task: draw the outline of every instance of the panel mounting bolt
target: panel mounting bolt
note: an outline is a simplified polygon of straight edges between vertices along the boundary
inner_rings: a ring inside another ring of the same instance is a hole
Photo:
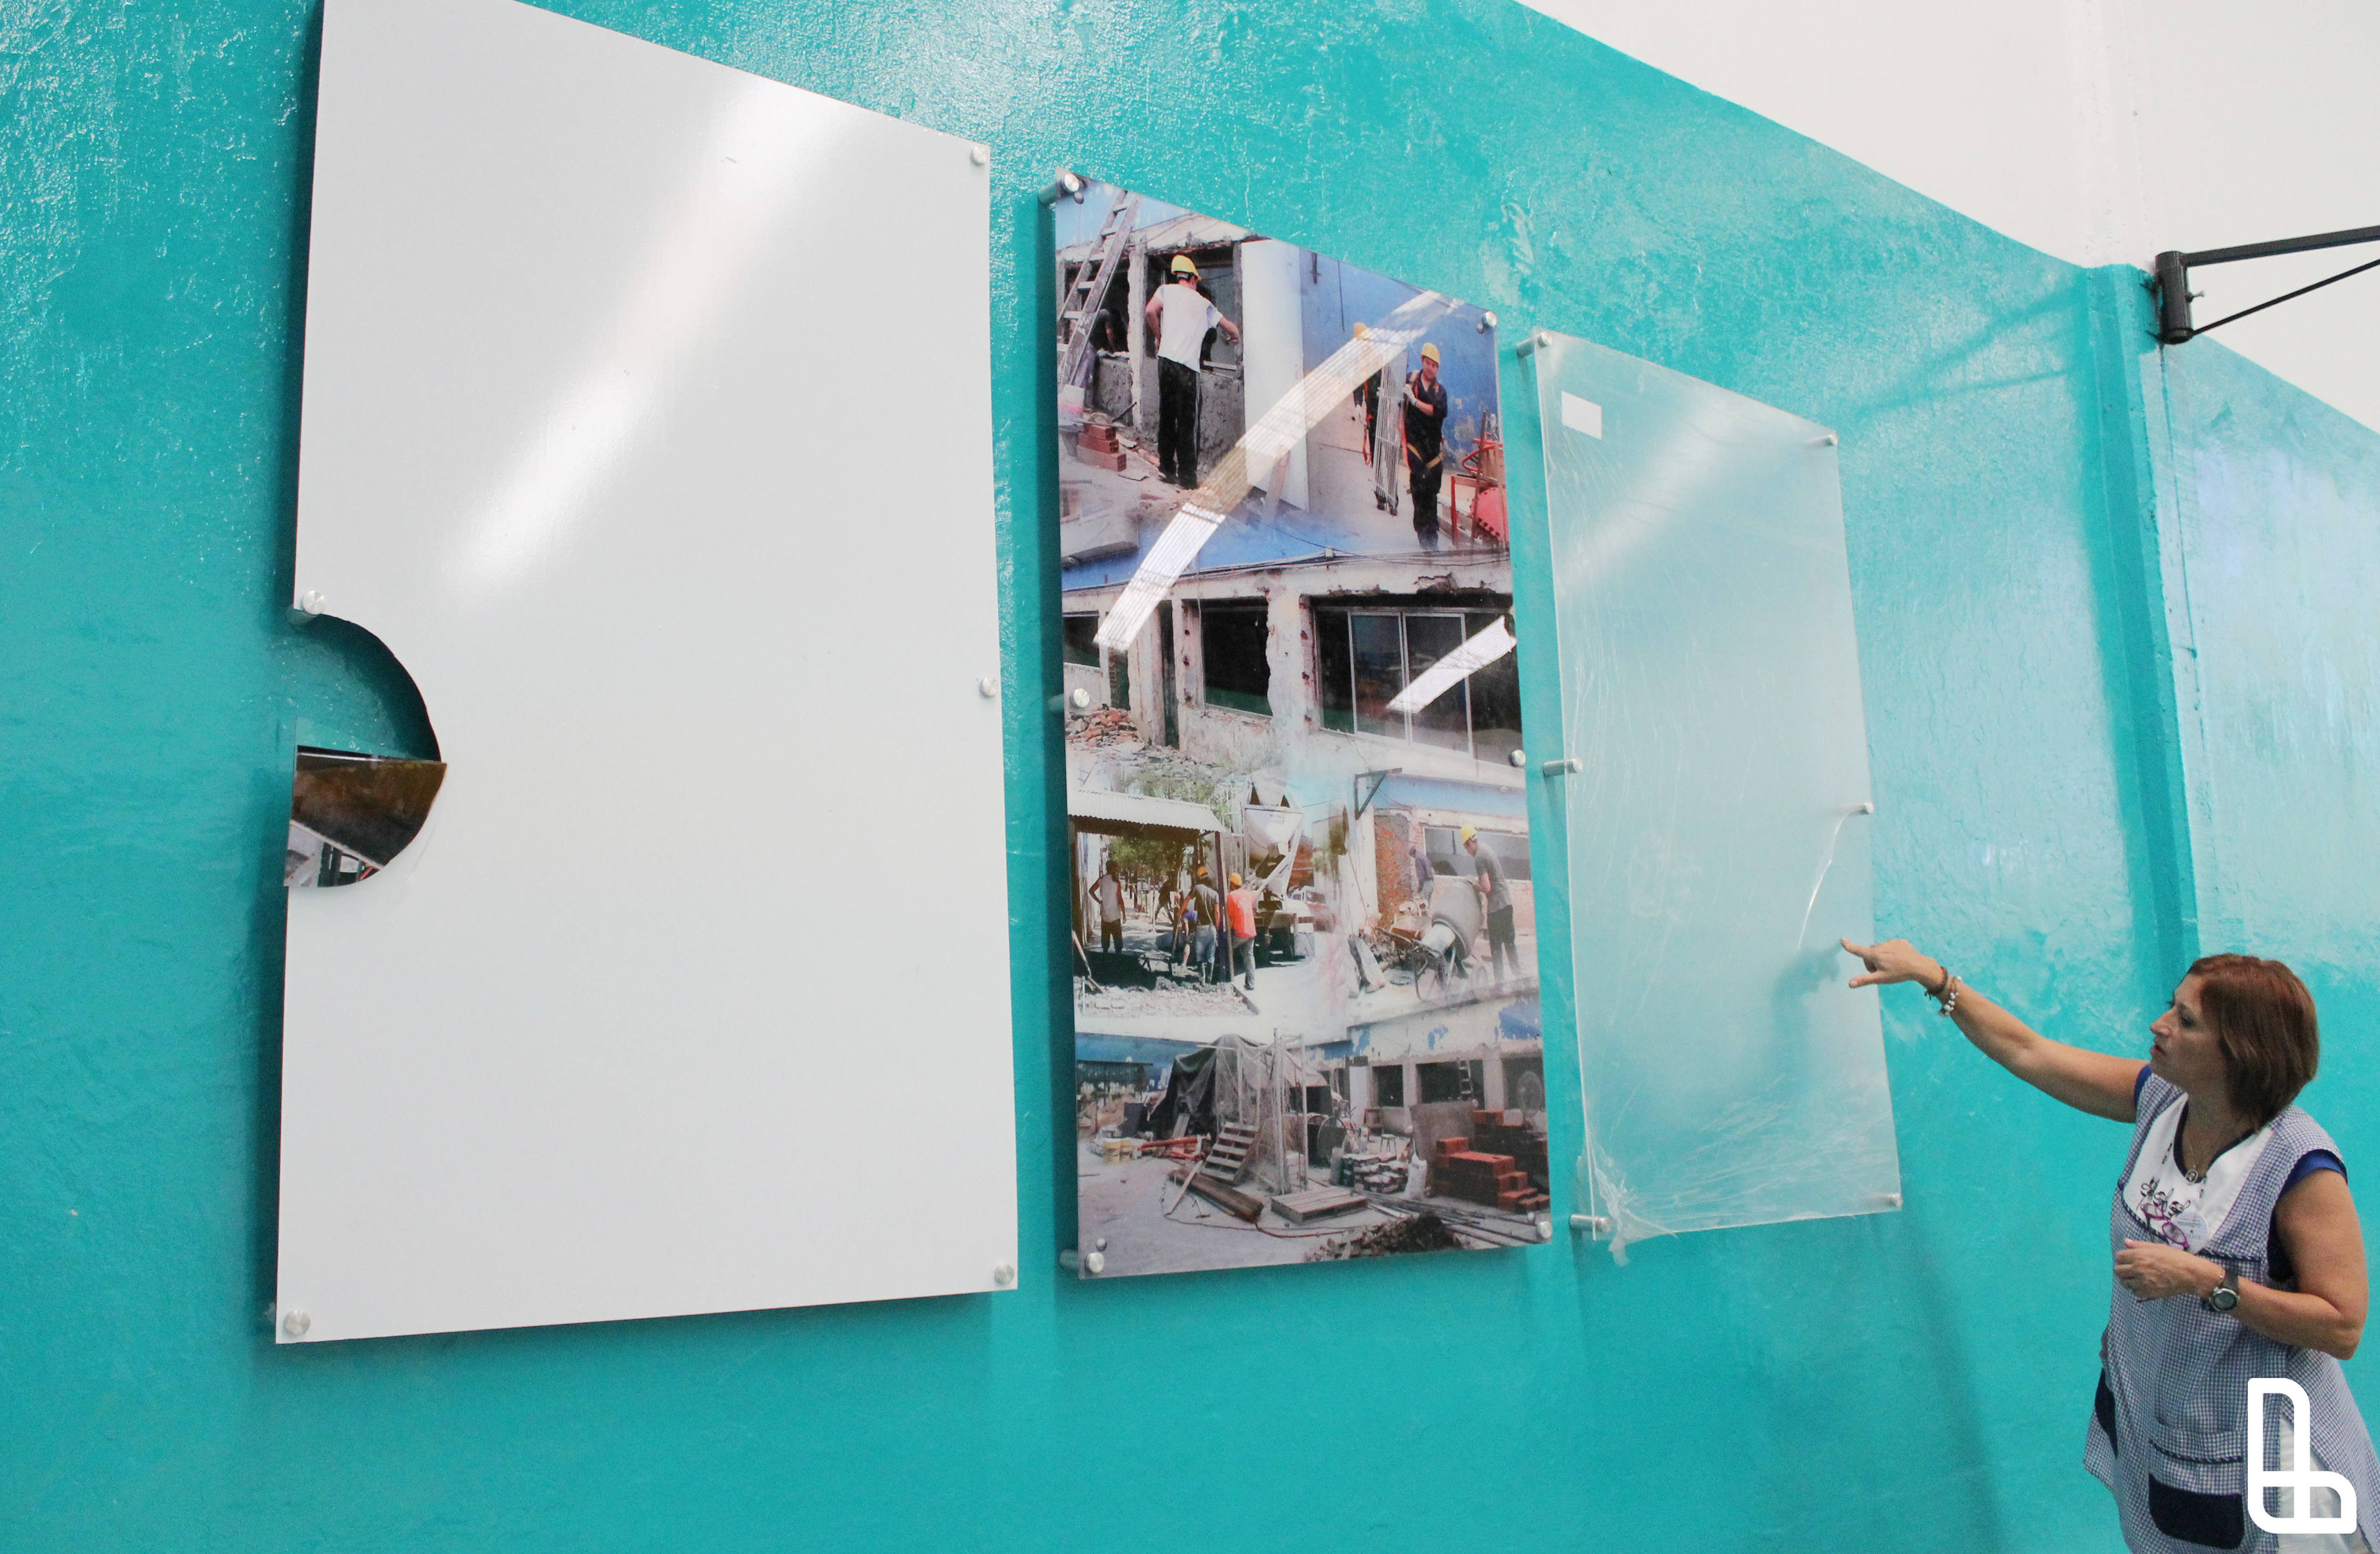
[[[989,149],[979,144],[970,148],[970,159],[973,164],[978,167],[988,166],[990,156]]]
[[[999,693],[999,682],[995,676],[984,676],[978,679],[977,687],[980,696],[988,699],[996,698]]]
[[[1077,687],[1068,694],[1067,702],[1077,710],[1087,710],[1090,705],[1090,693],[1085,688]]]
[[[281,1326],[284,1333],[291,1339],[303,1338],[310,1329],[310,1317],[303,1310],[291,1310],[284,1317]]]
[[[1100,1251],[1080,1252],[1070,1248],[1061,1252],[1059,1259],[1062,1266],[1070,1272],[1081,1273],[1086,1272],[1094,1277],[1103,1272],[1105,1264],[1104,1254]]]
[[[1007,1288],[1015,1284],[1016,1271],[1014,1265],[1003,1263],[995,1267],[991,1273],[994,1285],[1001,1288]]]
[[[1516,768],[1525,767],[1527,759],[1524,750],[1516,748],[1510,753],[1509,759],[1512,765]]]
[[[1550,334],[1546,332],[1539,332],[1535,336],[1533,342],[1537,347],[1542,348],[1549,347],[1553,342]]]
[[[1498,316],[1493,310],[1483,310],[1479,325],[1479,333],[1485,333],[1498,328]]]
[[[309,590],[301,596],[298,602],[299,608],[308,615],[321,615],[328,604],[325,596],[318,590]]]
[[[1833,431],[1828,431],[1808,441],[1808,445],[1814,447],[1830,447],[1839,445],[1839,434]]]

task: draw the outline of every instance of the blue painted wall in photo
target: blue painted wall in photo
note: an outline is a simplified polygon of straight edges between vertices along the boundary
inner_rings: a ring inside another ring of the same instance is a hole
[[[1059,683],[1049,216],[1033,197],[1058,165],[1078,165],[1500,312],[1521,610],[1545,615],[1543,518],[1526,378],[1509,348],[1532,323],[1577,334],[1837,427],[1875,777],[1877,915],[2058,1036],[2132,1053],[2190,949],[2246,944],[2312,962],[2334,1056],[2307,1101],[2357,1165],[2380,1148],[2368,897],[2380,825],[2364,788],[2375,438],[2201,341],[2176,351],[2174,428],[2134,273],[2078,272],[1949,212],[1855,164],[1502,0],[1324,7],[1271,0],[971,1],[891,8],[839,0],[567,0],[569,14],[989,143],[995,156],[995,389],[1008,674],[1011,922],[911,925],[886,892],[887,949],[930,969],[933,933],[1007,931],[1014,948],[1025,1281],[1008,1296],[278,1349],[269,1340],[282,897],[276,868],[295,742],[401,747],[419,732],[400,678],[370,653],[286,622],[311,128],[312,0],[30,9],[12,32],[0,144],[0,1522],[11,1550],[1094,1550],[1168,1539],[1247,1553],[1402,1548],[2116,1550],[2114,1514],[2078,1461],[2108,1287],[2103,1224],[2124,1134],[2020,1089],[1903,993],[1885,1004],[1907,1210],[1639,1244],[1623,1269],[1592,1245],[1080,1285],[1056,1269],[1075,1186],[1060,1138],[1071,1078],[1057,730],[1042,710]],[[1568,980],[1550,966],[1542,998],[1556,1159],[1580,1140]],[[2193,544],[2220,594],[2174,642],[2165,562]],[[1560,725],[1550,638],[1524,629],[1528,727]],[[1566,935],[1560,869],[1537,867],[1542,933]],[[1184,1469],[1186,1440],[1217,1441],[1228,1469]],[[2175,689],[2194,645],[2204,710]],[[1539,793],[1532,835],[1561,844]]]
[[[1450,395],[1446,423],[1450,471],[1459,470],[1461,459],[1475,450],[1484,417],[1496,413],[1498,403],[1497,334],[1480,328],[1484,310],[1457,297],[1458,306],[1407,351],[1404,365],[1390,376],[1401,382],[1403,374],[1419,368],[1421,345],[1431,342],[1440,347],[1439,375]],[[1347,343],[1357,322],[1372,324],[1412,299],[1420,288],[1325,255],[1311,254],[1303,285],[1303,349],[1309,370]]]

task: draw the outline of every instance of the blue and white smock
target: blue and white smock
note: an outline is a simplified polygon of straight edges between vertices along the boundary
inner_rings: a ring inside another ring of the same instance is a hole
[[[2269,1554],[2362,1548],[2357,1537],[2276,1536],[2248,1520],[2244,1502],[2247,1385],[2251,1378],[2294,1379],[2310,1400],[2312,1453],[2320,1466],[2344,1475],[2356,1490],[2360,1533],[2380,1518],[2380,1463],[2338,1361],[2325,1353],[2279,1343],[2186,1295],[2142,1302],[2119,1283],[2102,1344],[2103,1371],[2086,1441],[2085,1466],[2115,1494],[2127,1546],[2141,1554],[2202,1554],[2210,1548]],[[2295,1286],[2289,1269],[2275,1269],[2273,1210],[2309,1155],[2338,1153],[2327,1134],[2294,1104],[2241,1148],[2257,1148],[2231,1203],[2197,1253],[2237,1270],[2241,1280],[2287,1290]],[[2186,1099],[2180,1088],[2144,1072],[2137,1095],[2135,1135],[2119,1182],[2110,1223],[2111,1256],[2130,1241],[2166,1239],[2126,1203],[2125,1189],[2150,1139],[2170,1140],[2173,1119],[2158,1120]],[[2288,1465],[2288,1404],[2277,1400],[2266,1408],[2267,1466]],[[2314,1509],[2328,1514],[2332,1498],[2325,1494]]]

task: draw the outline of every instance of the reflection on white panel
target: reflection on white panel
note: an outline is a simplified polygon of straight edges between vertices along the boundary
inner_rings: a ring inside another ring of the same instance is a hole
[[[1900,1205],[1897,1152],[1876,993],[1847,989],[1856,967],[1836,941],[1871,939],[1868,766],[1833,436],[1802,419],[1587,342],[1552,334],[1534,352],[1545,442],[1566,754],[1582,761],[1577,774],[1557,780],[1566,823],[1591,1211],[1607,1219],[1617,1250],[1644,1235],[1884,1210]]]
[[[378,634],[418,681],[450,770],[424,830],[384,870],[348,889],[292,892],[287,930],[279,1290],[283,1336],[320,1340],[985,1291],[1014,1281],[1015,1214],[1000,709],[978,684],[999,674],[990,425],[988,174],[964,142],[504,0],[330,0],[325,13],[310,262],[296,593]]]

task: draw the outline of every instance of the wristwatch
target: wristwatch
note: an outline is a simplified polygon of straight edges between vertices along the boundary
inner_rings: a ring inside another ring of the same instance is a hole
[[[2227,1266],[2221,1282],[2204,1301],[2207,1308],[2217,1313],[2228,1313],[2235,1308],[2240,1299],[2239,1281],[2239,1269]]]

